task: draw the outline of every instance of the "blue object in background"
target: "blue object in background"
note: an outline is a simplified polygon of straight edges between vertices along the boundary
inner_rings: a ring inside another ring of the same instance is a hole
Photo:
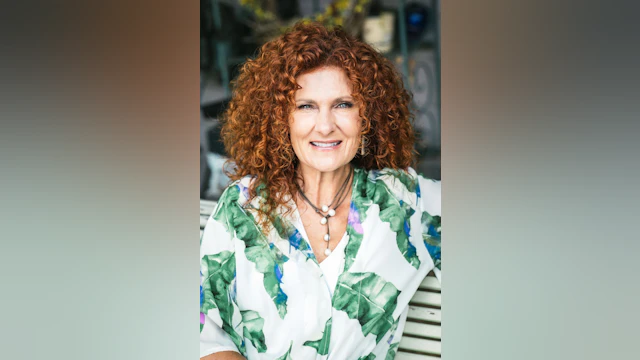
[[[405,17],[407,36],[408,40],[412,45],[420,41],[429,23],[429,9],[424,5],[416,3],[411,3],[405,6]]]

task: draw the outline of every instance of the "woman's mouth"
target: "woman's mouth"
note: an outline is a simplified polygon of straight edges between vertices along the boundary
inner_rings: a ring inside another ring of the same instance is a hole
[[[338,146],[342,141],[323,142],[313,141],[312,140],[311,144],[316,147],[321,148],[330,148]]]

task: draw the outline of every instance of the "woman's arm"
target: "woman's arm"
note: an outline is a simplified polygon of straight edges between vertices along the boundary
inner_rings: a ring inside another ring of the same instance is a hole
[[[217,206],[208,220],[202,236],[200,250],[201,263],[200,272],[201,283],[200,290],[200,353],[201,359],[214,360],[245,360],[238,350],[243,348],[242,326],[242,316],[231,290],[235,284],[236,263],[235,258],[235,245],[233,231],[229,231],[226,227],[230,222],[229,216],[233,212],[228,208],[236,205],[240,190],[238,186],[232,184],[223,194],[219,200]]]
[[[223,351],[225,352],[214,353],[216,354],[211,354],[201,358],[201,360],[246,360],[243,356],[236,352],[232,351]]]

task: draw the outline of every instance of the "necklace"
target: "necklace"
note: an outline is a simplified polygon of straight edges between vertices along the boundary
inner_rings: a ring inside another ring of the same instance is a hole
[[[298,190],[305,202],[313,208],[315,212],[322,216],[320,220],[321,225],[326,225],[327,231],[323,238],[327,245],[324,253],[327,257],[331,254],[331,250],[329,248],[330,237],[329,224],[329,219],[336,214],[335,210],[340,206],[347,196],[347,186],[352,178],[353,172],[351,168],[349,174],[329,205],[324,205],[320,208],[316,206],[312,203],[298,185]]]

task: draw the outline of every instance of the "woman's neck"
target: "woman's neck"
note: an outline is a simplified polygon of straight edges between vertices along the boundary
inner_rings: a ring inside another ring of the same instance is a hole
[[[351,169],[351,165],[346,165],[332,172],[322,172],[304,167],[300,167],[298,171],[304,182],[304,186],[299,184],[301,189],[309,200],[319,207],[324,205],[328,205],[332,202],[347,178],[350,176]],[[347,190],[350,192],[350,186]]]

